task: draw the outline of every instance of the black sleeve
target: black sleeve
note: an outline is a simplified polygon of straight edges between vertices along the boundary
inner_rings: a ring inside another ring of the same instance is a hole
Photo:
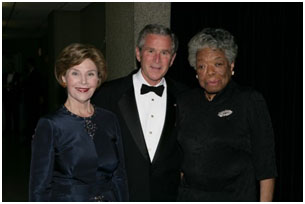
[[[277,177],[277,171],[276,167],[275,154],[274,135],[271,120],[266,103],[263,97],[260,93],[253,91],[250,95],[248,106],[248,117],[250,127],[252,154],[256,177],[257,180],[261,180],[271,178]]]

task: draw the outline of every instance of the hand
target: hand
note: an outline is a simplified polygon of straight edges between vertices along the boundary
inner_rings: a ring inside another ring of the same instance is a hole
[[[274,189],[275,179],[273,178],[269,179],[260,180],[260,202],[272,202]]]

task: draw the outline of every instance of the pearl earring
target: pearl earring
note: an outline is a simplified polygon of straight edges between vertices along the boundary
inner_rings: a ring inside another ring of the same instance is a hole
[[[233,72],[232,70],[232,76],[235,74],[234,70]]]
[[[196,75],[197,80],[198,79],[198,75]]]

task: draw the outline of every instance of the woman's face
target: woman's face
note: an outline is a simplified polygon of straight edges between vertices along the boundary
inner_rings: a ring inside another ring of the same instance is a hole
[[[67,70],[66,74],[62,77],[63,82],[65,82],[67,86],[68,98],[69,101],[73,103],[83,103],[90,102],[90,99],[92,96],[97,87],[99,78],[98,77],[98,73],[97,68],[93,61],[90,59],[85,59],[81,64],[74,66]]]
[[[206,94],[207,98],[212,100],[216,94],[222,90],[228,83],[231,77],[234,66],[234,62],[230,65],[223,51],[218,49],[205,48],[197,52],[196,59],[196,69],[200,86],[205,89]]]

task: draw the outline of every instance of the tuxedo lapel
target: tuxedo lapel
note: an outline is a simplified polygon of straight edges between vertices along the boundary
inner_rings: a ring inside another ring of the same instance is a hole
[[[132,136],[140,151],[144,157],[146,159],[150,161],[146,145],[144,138],[144,136],[141,125],[137,108],[136,103],[133,86],[131,87],[133,88],[128,89],[122,96],[118,102],[118,105],[123,117]]]

